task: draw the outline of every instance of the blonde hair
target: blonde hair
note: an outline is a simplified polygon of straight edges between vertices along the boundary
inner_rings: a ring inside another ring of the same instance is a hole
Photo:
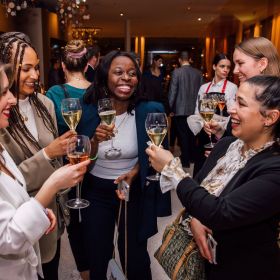
[[[276,76],[280,76],[280,57],[277,51],[277,50],[270,40],[266,38],[262,37],[253,37],[255,38],[250,38],[241,42],[241,43],[235,46],[235,49],[237,49],[256,60],[260,60],[262,58],[267,58],[268,62],[268,64],[266,68],[263,72],[263,74]]]

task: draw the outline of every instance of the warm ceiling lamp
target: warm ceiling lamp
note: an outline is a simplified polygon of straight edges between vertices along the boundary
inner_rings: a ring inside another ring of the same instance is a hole
[[[63,25],[72,24],[72,28],[79,27],[83,24],[83,22],[90,19],[90,15],[88,12],[88,5],[85,4],[86,0],[58,0],[57,12],[59,16],[60,20],[60,23]]]
[[[34,7],[36,2],[36,0],[1,0],[1,4],[5,5],[7,13],[12,16],[16,16],[17,12],[23,10],[21,9],[25,9],[29,7]]]
[[[72,38],[75,39],[83,40],[84,41],[86,45],[91,45],[95,42],[95,38],[98,32],[101,31],[101,28],[87,27],[83,27],[85,28],[73,28],[72,31]]]

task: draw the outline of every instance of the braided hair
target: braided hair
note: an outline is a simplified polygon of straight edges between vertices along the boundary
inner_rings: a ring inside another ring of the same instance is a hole
[[[13,72],[14,82],[12,83],[11,90],[18,100],[20,91],[19,84],[20,86],[20,78],[22,63],[26,48],[31,48],[37,53],[32,45],[28,36],[20,32],[10,32],[0,35],[0,60],[6,63],[12,64],[13,68]],[[10,113],[9,127],[7,129],[19,146],[21,146],[26,158],[30,158],[33,154],[26,143],[26,139],[35,149],[39,150],[42,148],[26,126],[19,110],[18,102],[17,105],[12,107]],[[29,96],[29,102],[34,105],[35,110],[39,117],[41,117],[46,128],[53,134],[55,139],[57,136],[57,129],[51,116],[46,107],[38,97],[38,93],[40,89],[38,81],[35,85],[35,90],[33,94]]]

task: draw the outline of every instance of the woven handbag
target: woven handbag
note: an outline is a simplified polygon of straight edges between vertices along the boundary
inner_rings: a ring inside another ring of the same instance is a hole
[[[206,280],[205,269],[204,260],[199,251],[193,237],[188,234],[184,227],[180,222],[182,217],[186,213],[185,209],[183,209],[172,224],[167,226],[163,235],[162,243],[154,255],[169,277],[173,280]]]

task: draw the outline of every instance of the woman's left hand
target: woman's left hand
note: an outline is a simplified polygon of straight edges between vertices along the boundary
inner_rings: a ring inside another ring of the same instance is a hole
[[[152,166],[156,171],[161,172],[165,165],[169,163],[174,157],[170,151],[164,149],[152,144],[151,146],[146,149],[146,153],[147,153],[149,157],[149,161],[150,161]]]
[[[53,211],[52,210],[47,208],[47,216],[49,219],[50,223],[51,223],[49,227],[46,231],[45,233],[46,235],[54,231],[55,227],[56,227],[57,221],[56,217]]]
[[[139,172],[140,168],[139,163],[137,163],[134,167],[133,169],[126,173],[118,177],[114,182],[115,184],[119,184],[123,180],[127,182],[130,187],[132,183],[135,178]],[[119,199],[124,200],[125,198],[125,196],[121,191],[117,190],[116,191],[117,195]]]

